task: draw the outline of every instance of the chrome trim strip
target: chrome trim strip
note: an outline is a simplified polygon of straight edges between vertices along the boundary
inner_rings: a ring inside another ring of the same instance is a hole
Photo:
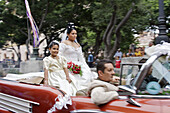
[[[79,109],[81,110],[74,110],[69,112],[72,113],[110,113],[108,112],[96,110],[92,110],[88,109],[83,110]]]
[[[137,98],[150,99],[170,99],[170,95],[164,96],[166,95],[132,95],[129,97],[133,98]]]
[[[27,100],[13,96],[6,94],[0,92],[0,107],[1,107],[10,111],[19,113],[23,112],[21,113],[32,113],[32,104],[39,105],[39,103]]]

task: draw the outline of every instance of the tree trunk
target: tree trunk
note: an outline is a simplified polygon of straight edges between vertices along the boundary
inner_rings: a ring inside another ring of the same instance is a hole
[[[116,8],[115,6],[114,12],[113,12],[109,23],[103,36],[103,40],[105,45],[104,56],[104,58],[107,58],[110,50],[111,48],[111,39],[113,32],[113,30],[116,24]]]
[[[99,35],[101,35],[101,31],[96,32],[97,35],[95,41],[94,52],[94,56],[96,56],[98,54],[100,46],[101,46],[102,40],[101,36]]]
[[[116,37],[113,47],[111,47],[111,39],[113,36],[113,30],[116,23],[116,14],[115,16],[113,12],[110,22],[111,23],[109,23],[105,33],[107,34],[104,34],[104,39],[103,37],[105,45],[104,58],[108,59],[112,59],[117,50],[120,46],[121,39],[121,35],[120,31],[121,29],[126,23],[130,17],[132,12],[132,7],[127,13],[120,23],[118,24],[115,30],[115,35]],[[110,26],[112,25],[112,27],[108,27]],[[132,6],[133,8],[134,3]]]
[[[117,50],[120,46],[121,38],[121,34],[122,33],[118,32],[117,31],[115,41],[113,46],[111,50],[110,51],[109,56],[108,54],[108,59],[113,59],[113,57]]]
[[[42,17],[39,27],[39,31],[41,29],[45,18],[48,12],[49,2],[50,1],[47,1],[46,10],[45,8],[45,13],[46,14],[42,15]]]

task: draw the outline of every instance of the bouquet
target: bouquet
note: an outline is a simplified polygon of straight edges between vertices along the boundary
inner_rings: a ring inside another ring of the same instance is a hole
[[[71,73],[76,74],[80,74],[82,76],[81,66],[77,65],[72,62],[68,62],[67,64],[68,66],[67,67],[70,71]]]

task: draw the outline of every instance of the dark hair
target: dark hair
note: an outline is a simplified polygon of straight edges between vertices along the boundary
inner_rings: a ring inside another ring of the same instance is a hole
[[[107,59],[102,59],[104,60],[100,60],[97,65],[97,74],[100,69],[104,74],[105,67],[106,69],[105,64],[110,63],[113,65],[113,62],[111,60]]]
[[[67,34],[70,34],[72,30],[76,30],[75,27],[74,23],[70,22],[69,24],[68,22],[67,30]]]
[[[67,34],[69,34],[73,31],[71,30],[76,30],[74,23],[70,22],[69,24],[68,22],[67,30]],[[68,36],[66,36],[66,40],[68,40]],[[74,42],[76,42],[75,40]]]
[[[58,45],[59,48],[59,43],[58,43],[54,41],[52,41],[49,45],[48,47],[51,48],[55,45]]]

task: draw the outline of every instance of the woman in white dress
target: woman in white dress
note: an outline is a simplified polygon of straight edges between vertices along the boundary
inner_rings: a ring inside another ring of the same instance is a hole
[[[59,47],[59,43],[55,42],[51,42],[49,46],[49,50],[51,54],[50,56],[46,57],[43,59],[44,69],[44,84],[48,86],[48,85],[51,86],[58,88],[62,90],[67,94],[71,95],[76,95],[77,89],[76,81],[72,75],[68,73],[67,64],[67,59],[66,61],[65,57],[61,56],[58,55]]]
[[[94,78],[95,75],[91,71],[86,62],[84,56],[83,58],[82,48],[78,42],[76,40],[77,36],[77,32],[74,26],[75,25],[69,25],[67,30],[67,34],[68,38],[67,36],[68,39],[61,42],[60,44],[59,55],[64,56],[67,60],[68,62],[72,62],[77,65],[81,66],[82,75],[78,74],[76,74],[72,73],[74,77],[75,77],[78,82],[79,85],[78,88],[80,90],[86,89],[89,82],[91,82]]]

